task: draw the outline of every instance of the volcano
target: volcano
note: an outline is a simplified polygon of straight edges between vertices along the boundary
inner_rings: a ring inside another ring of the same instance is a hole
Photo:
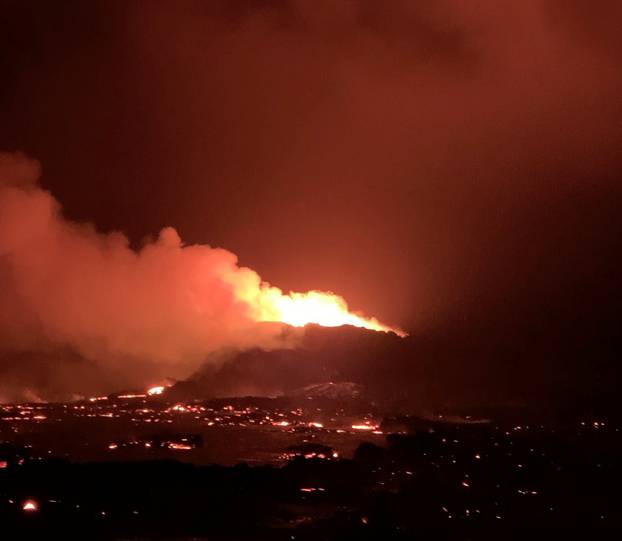
[[[407,373],[412,374],[412,350],[409,346],[413,339],[400,337],[392,333],[379,332],[351,326],[331,327],[309,325],[304,328],[297,344],[293,347],[269,350],[258,348],[242,351],[219,352],[208,357],[203,367],[185,381],[178,383],[168,391],[168,395],[181,399],[241,396],[264,396],[318,394],[342,394],[346,391],[360,393],[362,387],[373,397],[407,397],[415,388],[398,390],[399,383],[404,381]],[[378,378],[378,367],[383,367],[383,378]]]

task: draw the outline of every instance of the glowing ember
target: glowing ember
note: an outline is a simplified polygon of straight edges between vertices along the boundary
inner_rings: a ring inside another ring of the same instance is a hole
[[[33,500],[26,500],[23,504],[22,506],[22,510],[30,512],[38,511],[38,503]]]
[[[329,327],[348,325],[384,332],[392,332],[403,337],[407,335],[400,329],[384,325],[375,318],[369,318],[350,312],[346,301],[341,297],[332,293],[312,290],[305,293],[293,292],[285,294],[278,288],[264,282],[257,284],[257,276],[253,273],[249,273],[242,281],[238,275],[234,282],[235,294],[239,300],[248,304],[251,317],[257,321],[280,322],[299,327],[309,324],[316,324]]]
[[[191,450],[193,447],[191,445],[182,443],[170,442],[168,444],[168,448],[174,450]]]
[[[350,427],[354,430],[369,431],[373,431],[377,429],[377,426],[366,424],[354,424]]]
[[[152,396],[156,395],[160,395],[164,392],[165,388],[164,386],[155,386],[147,390],[147,395]]]

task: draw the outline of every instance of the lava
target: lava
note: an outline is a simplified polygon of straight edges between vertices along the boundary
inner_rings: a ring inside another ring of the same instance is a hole
[[[27,500],[23,503],[22,508],[22,510],[25,511],[29,512],[33,512],[38,510],[38,503],[33,500]]]
[[[312,290],[305,293],[295,292],[284,294],[282,290],[264,282],[259,284],[253,281],[243,280],[235,284],[235,295],[239,300],[248,304],[250,315],[254,320],[264,322],[281,322],[298,328],[310,324],[317,324],[321,326],[332,327],[347,325],[383,332],[392,332],[403,338],[407,335],[403,330],[383,324],[378,319],[351,312],[344,298],[331,292]]]
[[[351,427],[353,430],[368,431],[372,431],[377,430],[377,426],[368,424],[366,423],[362,423],[358,424],[352,424]]]

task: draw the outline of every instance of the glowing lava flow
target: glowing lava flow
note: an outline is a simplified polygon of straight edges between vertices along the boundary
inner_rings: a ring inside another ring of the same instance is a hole
[[[151,396],[164,394],[163,393],[165,389],[165,386],[156,386],[149,388],[147,391],[147,395]]]
[[[345,299],[332,293],[312,290],[305,293],[292,292],[285,294],[278,288],[265,283],[258,284],[243,282],[237,284],[235,291],[237,298],[249,305],[251,317],[256,321],[275,322],[280,322],[299,327],[309,324],[316,324],[329,327],[348,325],[384,332],[392,332],[402,337],[407,335],[403,330],[383,324],[375,318],[369,318],[350,312]]]
[[[36,501],[32,500],[26,500],[23,504],[22,506],[22,510],[25,511],[29,512],[33,512],[38,510],[38,505]]]

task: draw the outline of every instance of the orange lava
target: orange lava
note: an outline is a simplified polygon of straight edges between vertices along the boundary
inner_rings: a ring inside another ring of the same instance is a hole
[[[309,324],[316,324],[328,327],[347,325],[383,332],[392,332],[402,337],[407,336],[403,330],[386,325],[374,318],[350,312],[345,299],[333,293],[313,290],[305,293],[295,292],[284,294],[282,290],[264,282],[258,283],[254,272],[242,279],[238,276],[234,283],[235,296],[242,302],[248,304],[250,316],[256,321],[271,322],[280,322],[299,327]]]
[[[168,448],[174,450],[191,450],[193,446],[186,444],[173,442],[169,442],[171,443],[168,443]]]
[[[27,500],[23,503],[22,508],[22,510],[30,512],[33,512],[38,510],[38,503],[33,500]]]
[[[354,424],[350,427],[355,430],[366,431],[373,431],[377,429],[377,426],[366,424],[360,423],[362,424]]]

